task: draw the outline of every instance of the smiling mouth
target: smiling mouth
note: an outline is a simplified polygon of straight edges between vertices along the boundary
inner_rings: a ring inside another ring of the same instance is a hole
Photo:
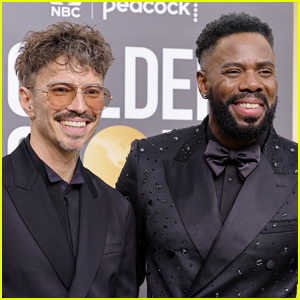
[[[249,109],[257,109],[259,106],[260,108],[260,104],[243,103],[238,103],[235,105],[238,105],[244,108]]]
[[[60,122],[61,124],[69,127],[73,129],[80,129],[86,126],[87,122],[79,122],[67,121],[59,120],[59,124]]]

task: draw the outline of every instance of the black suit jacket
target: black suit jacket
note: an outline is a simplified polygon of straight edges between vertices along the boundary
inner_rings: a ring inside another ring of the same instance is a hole
[[[291,297],[296,294],[297,277],[297,145],[277,135],[273,127],[261,152],[260,163],[247,178],[224,225],[222,227],[213,180],[212,173],[205,159],[204,152],[206,148],[206,118],[200,126],[191,127],[134,142],[127,161],[116,186],[132,203],[136,214],[138,243],[138,269],[139,285],[143,281],[145,270],[145,257],[147,257],[147,266],[146,271],[148,290],[148,296],[161,297]]]
[[[74,259],[66,234],[51,201],[42,178],[33,165],[23,141],[14,152],[3,159],[3,264],[3,297],[37,297],[41,298],[56,297],[64,298],[69,297],[136,297],[137,291],[135,266],[136,262],[135,255],[136,244],[135,239],[134,216],[131,204],[117,192],[84,167],[82,171],[84,182],[80,190],[80,226],[78,252],[77,260]]]

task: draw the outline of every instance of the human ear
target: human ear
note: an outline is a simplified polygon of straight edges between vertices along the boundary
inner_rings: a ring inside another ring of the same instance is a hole
[[[29,89],[25,87],[21,87],[19,91],[20,98],[20,102],[23,109],[28,116],[32,119],[35,117],[35,114],[33,102],[33,94]]]
[[[200,70],[198,71],[197,72],[197,79],[198,87],[199,91],[203,98],[207,99],[208,94],[209,90],[208,85],[208,80],[207,75],[205,71]]]

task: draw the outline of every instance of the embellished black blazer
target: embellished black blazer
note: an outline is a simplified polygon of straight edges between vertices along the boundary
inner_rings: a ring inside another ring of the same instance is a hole
[[[213,181],[212,173],[204,157],[206,146],[206,118],[201,125],[174,131],[145,139],[134,141],[127,161],[117,183],[117,189],[130,200],[135,210],[138,242],[138,276],[140,285],[146,276],[149,297],[291,297],[296,295],[297,272],[297,144],[279,136],[272,127],[262,151],[260,162],[247,178],[224,225],[222,227]]]

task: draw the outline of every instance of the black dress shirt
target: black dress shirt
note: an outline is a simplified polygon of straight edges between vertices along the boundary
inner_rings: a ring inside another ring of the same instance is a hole
[[[224,171],[217,177],[213,172],[213,178],[217,200],[218,202],[221,220],[223,225],[224,224],[232,208],[239,193],[243,186],[244,181],[239,174],[238,168],[237,161],[228,160],[225,167]],[[262,136],[250,145],[258,144],[261,148],[263,146],[267,137],[268,133],[266,130]],[[207,141],[212,140],[222,145],[214,135],[211,130],[211,129],[208,123],[207,130]]]
[[[43,178],[46,188],[59,219],[65,231],[71,248],[75,257],[77,256],[78,248],[79,227],[80,213],[80,186],[84,181],[82,175],[82,163],[80,159],[78,160],[74,174],[71,183],[69,184],[63,180],[60,176],[45,163],[41,160],[32,148],[30,144],[30,135],[25,140],[25,144],[32,161],[36,168]]]

